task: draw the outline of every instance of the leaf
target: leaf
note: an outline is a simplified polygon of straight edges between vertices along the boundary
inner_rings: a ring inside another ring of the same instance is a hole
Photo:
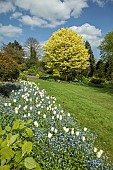
[[[3,165],[5,166],[0,166],[0,170],[10,170],[10,166],[8,165]]]
[[[32,151],[32,142],[25,142],[23,146],[22,147],[22,152],[25,153],[23,154],[28,153]]]
[[[1,145],[1,148],[3,148],[7,146],[7,140],[4,140]]]
[[[0,135],[4,135],[6,131],[1,129],[3,128],[0,126]]]
[[[2,143],[2,138],[0,138],[0,146]]]
[[[27,124],[30,124],[32,121],[32,119],[28,119]]]
[[[21,160],[22,158],[22,153],[20,151],[16,151],[15,160],[18,164]]]
[[[36,163],[36,168],[33,170],[41,170],[41,169],[38,163]]]
[[[27,127],[26,131],[29,137],[32,137],[33,136],[33,132],[32,129],[28,128]]]
[[[6,163],[6,159],[2,159],[4,160],[1,160],[1,164],[2,166]]]
[[[2,130],[1,124],[0,127],[0,134]]]
[[[17,119],[14,123],[12,130],[13,129],[18,129],[19,127],[20,119]]]
[[[5,128],[7,132],[8,130],[8,133],[11,129],[11,127],[10,126],[6,126]]]
[[[1,151],[1,155],[2,159],[7,159],[7,162],[11,160],[11,158],[15,157],[14,156],[14,152],[11,148],[5,147],[6,148],[2,148]]]
[[[12,145],[16,140],[18,136],[18,134],[14,135],[13,135],[8,142],[8,146]]]
[[[23,126],[27,123],[25,122],[21,122],[19,128],[20,129],[22,129],[26,126]]]
[[[7,137],[8,141],[12,136],[12,133],[8,133]]]
[[[22,132],[22,136],[26,138],[27,136],[28,135],[24,132],[23,134]]]
[[[34,157],[27,157],[26,159],[25,157],[24,163],[25,167],[29,169],[37,168],[36,167],[36,163],[34,159],[32,158]]]

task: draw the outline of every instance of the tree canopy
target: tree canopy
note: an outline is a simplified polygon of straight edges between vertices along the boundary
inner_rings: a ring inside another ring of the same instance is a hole
[[[84,70],[89,67],[89,56],[88,51],[85,47],[84,41],[83,41],[82,37],[75,32],[67,28],[63,28],[53,33],[53,34],[48,41],[44,46],[45,52],[44,59],[45,65],[48,70],[52,70],[53,73],[55,69],[57,73],[58,71],[60,75],[65,74],[69,74],[73,72],[80,72],[83,70]]]
[[[24,60],[24,51],[21,45],[15,40],[14,42],[10,42],[6,45],[5,43],[2,48],[4,52],[10,55],[18,64],[22,64]]]
[[[100,53],[101,57],[105,60],[108,60],[109,58],[113,58],[113,30],[112,32],[108,32],[105,36],[99,47],[100,51]]]
[[[113,74],[113,30],[112,32],[108,32],[105,36],[99,47],[100,51],[101,58],[105,64],[105,74],[107,79],[111,79],[111,75]]]
[[[19,70],[18,65],[14,59],[12,59],[12,58],[9,54],[5,54],[0,52],[0,80],[4,81],[8,81],[11,80],[9,81],[16,80],[19,76]]]

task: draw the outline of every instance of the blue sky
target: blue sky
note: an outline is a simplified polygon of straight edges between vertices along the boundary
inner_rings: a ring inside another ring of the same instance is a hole
[[[113,0],[0,0],[0,46],[2,42],[7,43],[16,40],[23,45],[27,39],[27,38],[32,37],[36,38],[40,43],[46,42],[52,34],[53,32],[63,27],[67,27],[75,31],[82,36],[84,40],[88,40],[90,43],[93,51],[96,58],[99,58],[99,51],[97,48],[100,43],[104,37],[108,32],[113,31]]]

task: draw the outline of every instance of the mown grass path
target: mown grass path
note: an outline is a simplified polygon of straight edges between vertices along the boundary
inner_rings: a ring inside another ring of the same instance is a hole
[[[64,110],[68,111],[76,116],[81,125],[81,126],[89,128],[94,134],[95,131],[98,136],[98,145],[109,155],[110,155],[111,160],[113,161],[113,89],[102,88],[88,87],[75,84],[53,82],[37,79],[31,79],[29,80],[36,82],[34,83],[39,83],[39,87],[42,89],[44,88],[49,94],[54,96],[57,98],[57,102],[60,103]]]

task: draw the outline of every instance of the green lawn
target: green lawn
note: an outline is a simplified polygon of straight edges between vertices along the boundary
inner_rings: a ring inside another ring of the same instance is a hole
[[[30,80],[32,79],[29,80],[36,82],[34,83],[39,83],[39,86],[42,90],[43,88],[49,93],[47,94],[52,95],[57,98],[57,102],[61,104],[61,105],[64,109],[65,110],[75,115],[79,122],[80,122],[81,126],[89,128],[94,134],[95,131],[98,136],[98,142],[97,144],[102,147],[99,149],[103,149],[109,155],[110,155],[111,160],[113,160],[113,89],[103,88],[88,87],[75,84],[53,82],[37,79]]]

